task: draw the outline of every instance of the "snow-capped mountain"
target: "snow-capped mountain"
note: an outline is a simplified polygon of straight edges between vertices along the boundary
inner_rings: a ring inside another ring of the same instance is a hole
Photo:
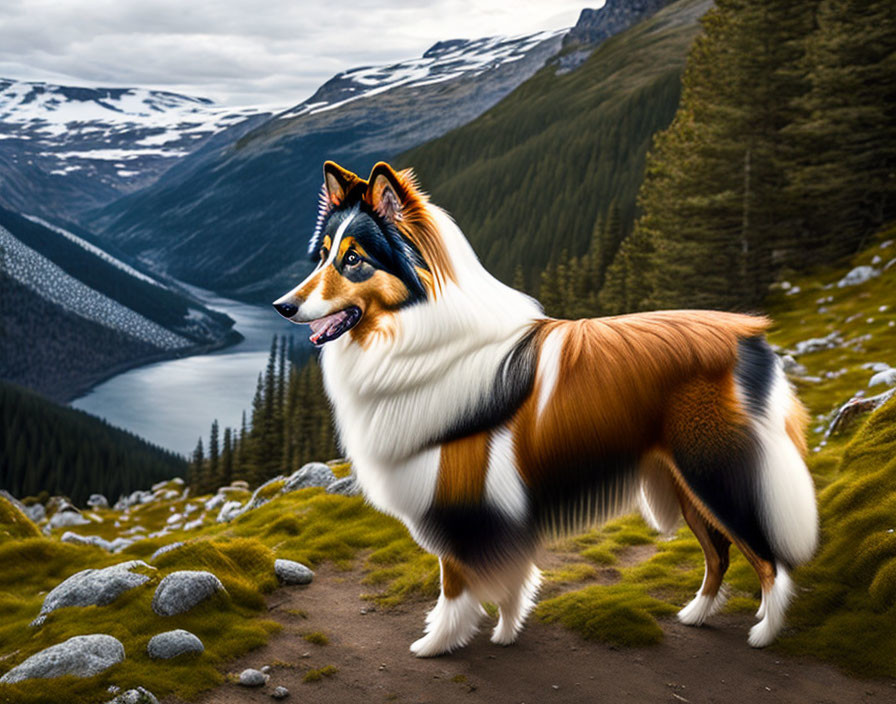
[[[153,184],[92,214],[99,232],[123,250],[180,279],[225,293],[264,298],[307,267],[303,254],[308,229],[313,222],[323,160],[334,159],[363,174],[379,159],[389,160],[404,151],[443,134],[478,117],[539,70],[558,51],[563,32],[541,32],[523,36],[437,42],[420,57],[388,65],[360,67],[338,74],[326,82],[307,100],[242,132],[237,127],[220,134],[215,145],[183,158]],[[284,260],[290,263],[291,271],[283,272]]]
[[[153,181],[174,162],[204,145],[213,135],[241,123],[268,117],[280,109],[261,106],[235,108],[217,105],[208,99],[136,88],[87,88],[0,79],[0,175],[6,183],[0,190],[0,201],[23,211],[40,211],[45,215],[73,219],[87,208],[99,206]]]
[[[463,78],[469,79],[488,71],[493,71],[503,64],[525,59],[531,50],[546,41],[563,34],[566,30],[540,32],[516,37],[488,37],[474,40],[460,39],[437,42],[420,57],[388,65],[359,67],[338,74],[329,80],[309,99],[296,107],[277,116],[278,119],[289,119],[307,114],[316,114],[338,108],[352,101],[373,96],[400,86],[410,87],[431,85]]]

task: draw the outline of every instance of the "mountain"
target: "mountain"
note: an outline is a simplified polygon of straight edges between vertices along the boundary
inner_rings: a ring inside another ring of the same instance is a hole
[[[0,380],[0,488],[22,497],[45,492],[64,494],[77,504],[84,505],[91,493],[100,493],[113,497],[139,489],[158,481],[185,474],[188,466],[182,457],[152,445],[132,434],[114,427],[82,411],[62,407],[34,393]]]
[[[93,88],[0,79],[0,205],[53,218],[73,220],[88,209],[105,204],[152,182],[176,161],[206,144],[213,135],[243,122],[252,125],[276,111],[259,107],[234,108],[217,105],[208,99],[137,88]]]
[[[576,43],[566,48],[543,69],[479,119],[400,156],[400,166],[414,166],[421,183],[435,201],[453,215],[486,265],[508,284],[518,274],[515,283],[533,290],[545,265],[585,253],[614,204],[625,231],[634,219],[636,194],[643,179],[645,155],[655,133],[670,124],[678,104],[685,56],[699,29],[699,19],[712,3],[708,0],[679,0],[595,47]],[[574,32],[586,38],[603,11],[612,22],[618,3],[608,3],[602,10],[586,15]],[[653,10],[658,3],[645,3],[646,11]]]
[[[50,225],[34,216],[27,217],[0,207],[0,350],[0,377],[29,387],[61,401],[73,398],[97,381],[136,363],[221,345],[239,338],[229,317],[206,308],[202,304],[158,278],[146,274],[71,231]]]
[[[433,46],[421,57],[390,65],[357,68],[334,76],[306,101],[242,134],[234,131],[222,133],[218,145],[181,159],[155,183],[92,214],[101,235],[127,253],[144,259],[185,281],[233,295],[255,296],[265,300],[309,269],[304,248],[314,222],[323,160],[334,159],[359,172],[366,172],[378,159],[386,159],[476,118],[536,72],[560,47],[561,33],[546,32],[519,37],[444,41]]]

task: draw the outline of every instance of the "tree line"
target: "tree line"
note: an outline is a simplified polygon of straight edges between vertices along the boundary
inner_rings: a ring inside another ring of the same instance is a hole
[[[200,438],[189,462],[188,482],[193,492],[201,494],[210,493],[236,479],[244,479],[253,487],[280,474],[289,474],[309,461],[324,461],[336,457],[338,453],[333,425],[320,367],[314,354],[308,357],[294,345],[292,336],[273,336],[266,369],[259,376],[249,415],[244,411],[240,428],[220,427],[218,420],[213,420],[207,440]]]
[[[682,82],[682,99],[671,125],[654,137],[637,200],[639,214],[632,229],[618,242],[614,236],[595,236],[586,255],[562,258],[542,275],[539,290],[549,313],[562,316],[611,314],[656,308],[703,307],[744,310],[758,309],[772,281],[822,263],[836,263],[861,248],[871,234],[896,216],[896,21],[892,3],[881,0],[814,0],[785,4],[774,0],[721,0],[702,18],[702,31],[690,49]]]

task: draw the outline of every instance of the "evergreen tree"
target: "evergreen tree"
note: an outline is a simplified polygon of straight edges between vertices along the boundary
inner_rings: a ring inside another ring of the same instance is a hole
[[[219,486],[225,486],[230,484],[233,479],[234,467],[234,459],[233,434],[230,427],[225,427],[223,438],[223,444],[221,456],[221,467],[218,482]]]
[[[203,489],[203,493],[214,491],[221,485],[219,470],[219,425],[216,418],[212,423],[210,433],[208,451],[208,465]]]
[[[202,438],[200,437],[194,450],[189,468],[189,482],[191,489],[194,494],[201,494],[204,488],[203,482],[204,478],[205,459]]]

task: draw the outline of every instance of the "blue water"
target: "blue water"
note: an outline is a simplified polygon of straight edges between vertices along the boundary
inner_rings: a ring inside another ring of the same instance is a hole
[[[131,431],[153,443],[183,454],[191,453],[201,435],[206,443],[213,419],[220,421],[222,435],[224,426],[239,428],[243,409],[249,411],[256,386],[258,374],[265,369],[272,336],[276,334],[292,334],[297,343],[306,339],[307,331],[285,321],[269,306],[254,306],[206,294],[201,297],[206,306],[226,313],[236,321],[235,328],[246,338],[237,345],[211,353],[155,363],[133,369],[111,378],[73,402],[72,406],[103,418],[114,425]]]

